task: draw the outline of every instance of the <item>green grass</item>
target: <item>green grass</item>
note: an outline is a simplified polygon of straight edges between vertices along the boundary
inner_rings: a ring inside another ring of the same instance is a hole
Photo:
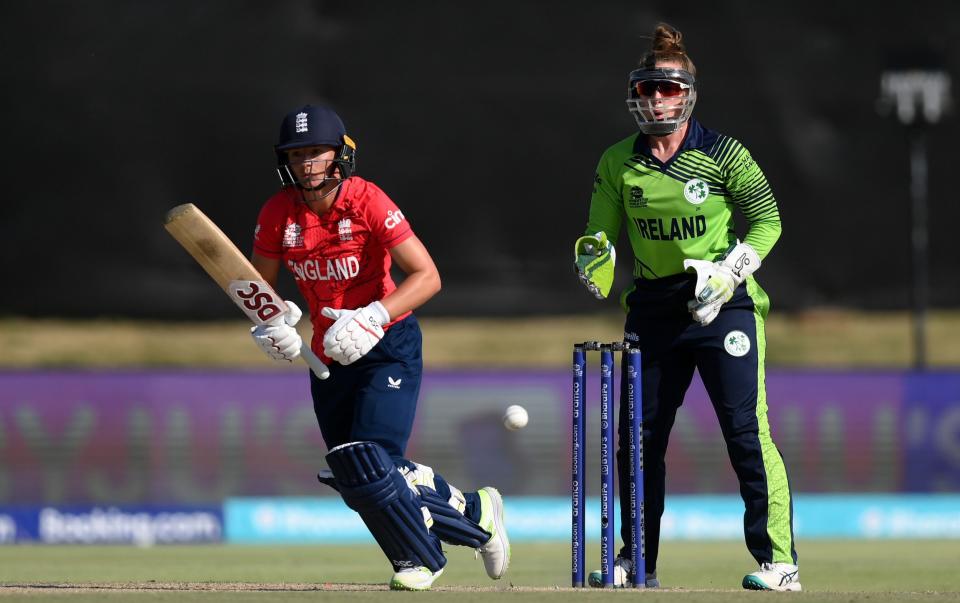
[[[665,589],[641,593],[596,591],[576,592],[569,589],[569,547],[564,543],[515,545],[511,571],[501,583],[488,580],[472,552],[461,548],[448,551],[449,565],[431,594],[382,593],[391,572],[380,551],[370,546],[284,547],[212,546],[136,548],[127,547],[16,546],[0,548],[0,597],[11,596],[32,601],[63,600],[106,600],[224,601],[329,600],[374,601],[392,597],[424,597],[428,599],[463,602],[508,597],[511,601],[556,603],[589,597],[643,596],[645,601],[744,601],[779,595],[804,601],[960,601],[960,541],[812,541],[800,543],[802,592],[778,595],[740,590],[741,576],[754,567],[741,542],[668,542],[663,545],[659,573]],[[597,547],[591,547],[588,568],[599,559]]]
[[[242,321],[191,323],[169,323],[123,320],[70,321],[51,319],[8,318],[0,319],[0,368],[47,368],[220,367],[265,370],[302,370],[299,365],[283,366],[267,361],[249,340],[249,325]],[[614,310],[605,314],[508,318],[422,318],[426,368],[554,368],[568,366],[571,342],[586,339],[611,341],[622,336],[624,314]],[[767,362],[770,367],[906,368],[912,365],[911,320],[906,312],[860,312],[830,309],[818,309],[792,314],[773,312],[767,322]],[[960,367],[960,311],[931,311],[927,328],[929,366],[937,368]],[[303,320],[300,331],[307,338],[311,333],[308,321]]]

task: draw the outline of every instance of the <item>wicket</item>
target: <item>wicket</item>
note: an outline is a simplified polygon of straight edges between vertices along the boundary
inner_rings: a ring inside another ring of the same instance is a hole
[[[600,351],[600,411],[601,427],[600,450],[601,561],[602,587],[607,588],[614,586],[613,564],[616,542],[614,513],[611,499],[614,495],[614,476],[615,466],[611,464],[610,453],[616,445],[614,425],[617,421],[611,400],[614,393],[614,353],[620,351],[625,358],[626,371],[629,456],[629,484],[631,551],[633,566],[633,588],[645,588],[646,582],[643,513],[643,455],[641,370],[640,351],[620,342],[604,344],[593,341],[574,344],[573,356],[572,412],[572,584],[575,589],[585,587],[585,521],[586,517],[585,444],[587,351]]]

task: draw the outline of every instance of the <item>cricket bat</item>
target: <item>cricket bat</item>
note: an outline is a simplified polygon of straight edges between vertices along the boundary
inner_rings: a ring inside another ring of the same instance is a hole
[[[255,325],[280,324],[289,310],[283,300],[263,278],[250,262],[220,229],[217,225],[191,202],[172,208],[166,215],[165,228],[227,294]],[[300,350],[300,357],[307,363],[318,378],[325,379],[329,377],[329,369],[310,349],[309,343],[304,342]]]

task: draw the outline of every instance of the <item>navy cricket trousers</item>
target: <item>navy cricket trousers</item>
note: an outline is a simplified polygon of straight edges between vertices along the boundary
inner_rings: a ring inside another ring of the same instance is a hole
[[[345,366],[335,362],[331,363],[329,379],[320,380],[310,371],[312,399],[319,427],[328,450],[341,444],[358,441],[372,441],[382,446],[399,466],[415,469],[414,464],[404,456],[414,422],[422,375],[422,335],[417,318],[412,314],[388,328],[383,339],[364,356],[352,364]],[[460,510],[474,523],[480,520],[480,499],[476,492],[463,492],[465,508]],[[451,487],[437,470],[432,486],[443,500],[451,498]]]
[[[422,376],[422,336],[417,319],[412,314],[388,328],[382,340],[360,359],[347,366],[334,362],[330,365],[330,377],[322,381],[310,372],[311,390],[317,420],[328,449],[345,443],[357,441],[371,441],[381,445],[395,460],[403,458],[413,425]]]
[[[705,327],[693,322],[686,305],[694,296],[695,276],[682,274],[655,280],[637,280],[626,300],[629,310],[625,326],[625,341],[641,349],[642,365],[645,544],[647,572],[656,571],[661,519],[664,509],[666,471],[665,458],[670,432],[695,369],[699,372],[715,410],[745,506],[744,531],[747,548],[758,563],[769,562],[796,563],[792,519],[792,498],[783,461],[770,436],[764,381],[765,341],[762,324],[769,304],[766,295],[752,278],[741,284],[713,322]],[[629,459],[627,406],[625,381],[621,388],[619,427],[618,471],[621,484],[628,483]],[[621,533],[624,544],[621,555],[629,558],[630,544],[628,491],[621,489]]]

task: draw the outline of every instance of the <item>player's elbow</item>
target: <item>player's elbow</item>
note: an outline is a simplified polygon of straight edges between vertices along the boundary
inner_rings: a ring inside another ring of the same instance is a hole
[[[772,230],[771,243],[771,247],[781,238],[782,234],[782,223],[778,220],[777,220]]]
[[[438,271],[435,268],[430,276],[430,285],[431,297],[437,294],[441,290],[442,286],[442,282]]]

